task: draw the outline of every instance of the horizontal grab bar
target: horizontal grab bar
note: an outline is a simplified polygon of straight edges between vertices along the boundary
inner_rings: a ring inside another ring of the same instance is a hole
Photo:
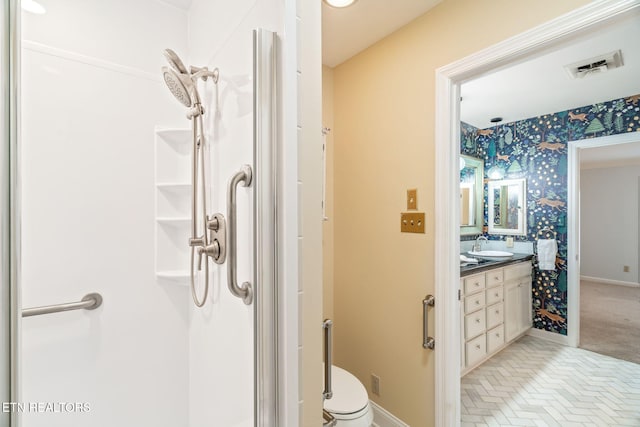
[[[83,297],[81,301],[76,302],[45,306],[23,309],[22,312],[22,317],[28,317],[33,316],[81,309],[92,310],[96,309],[101,305],[103,300],[101,295],[98,293],[89,293]]]

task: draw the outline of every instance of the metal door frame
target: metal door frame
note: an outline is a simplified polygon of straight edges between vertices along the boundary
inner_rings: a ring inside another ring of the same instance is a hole
[[[2,348],[7,350],[0,354],[0,400],[3,404],[19,401],[19,337],[21,317],[19,291],[20,215],[20,185],[17,172],[18,156],[19,118],[20,34],[20,23],[19,0],[9,0],[3,3],[0,13],[3,30],[0,36],[0,84],[1,98],[0,115],[2,134],[2,141],[0,149],[0,240],[2,248],[0,266],[0,343]],[[0,424],[13,427],[18,427],[19,413],[0,411]]]

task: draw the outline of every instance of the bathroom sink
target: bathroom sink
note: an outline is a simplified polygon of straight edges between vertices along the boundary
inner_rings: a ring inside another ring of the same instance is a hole
[[[493,250],[484,250],[482,251],[469,251],[468,254],[472,256],[481,258],[490,259],[506,259],[512,257],[514,254],[510,252]]]

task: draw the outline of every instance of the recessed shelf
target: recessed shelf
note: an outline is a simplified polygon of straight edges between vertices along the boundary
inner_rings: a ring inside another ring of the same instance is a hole
[[[156,277],[159,279],[169,280],[171,281],[180,282],[183,284],[187,285],[189,281],[190,277],[189,271],[185,270],[171,270],[167,271],[160,271],[156,272]]]
[[[181,191],[187,191],[191,189],[191,183],[171,182],[164,182],[162,183],[157,183],[156,186],[160,191],[174,192]]]
[[[156,134],[162,139],[167,142],[171,144],[186,144],[192,142],[192,129],[156,129]]]
[[[175,226],[190,225],[191,223],[191,218],[187,217],[176,217],[178,218],[170,217],[159,217],[155,220],[160,224],[162,224],[171,226]]]
[[[190,284],[189,260],[190,256],[190,249],[188,244],[189,230],[191,223],[189,212],[191,205],[191,159],[192,129],[155,127],[154,157],[155,179],[155,272],[157,280],[183,286]]]

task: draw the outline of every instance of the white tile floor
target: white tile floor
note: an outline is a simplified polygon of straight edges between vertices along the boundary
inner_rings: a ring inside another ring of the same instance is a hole
[[[581,349],[564,346],[529,336],[525,336],[509,346],[488,361],[462,378],[461,387],[461,427],[508,426],[554,427],[595,426],[640,426],[640,365],[616,359]]]

